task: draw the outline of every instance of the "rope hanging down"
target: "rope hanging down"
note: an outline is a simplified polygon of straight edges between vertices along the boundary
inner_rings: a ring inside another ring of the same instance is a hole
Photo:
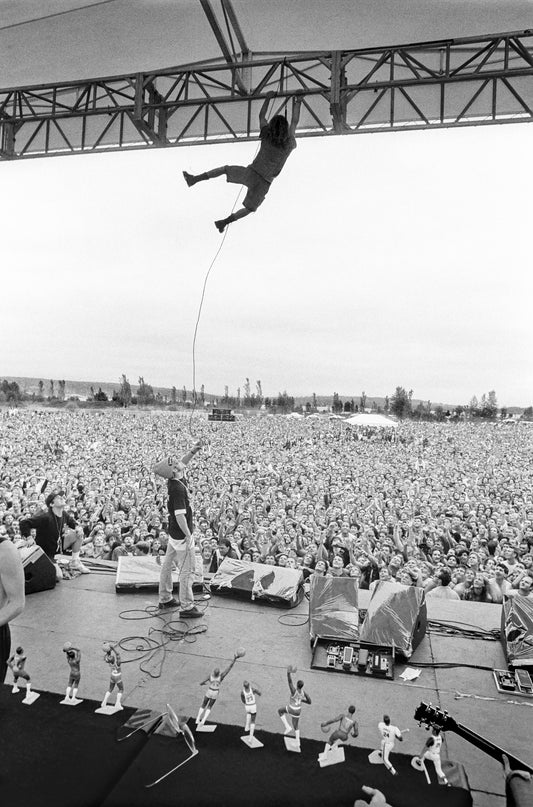
[[[225,228],[222,240],[211,262],[204,278],[202,290],[194,331],[192,347],[192,393],[193,399],[189,422],[188,430],[193,440],[192,425],[193,415],[197,404],[196,381],[196,340],[204,302],[208,279],[221,251],[227,236],[230,225]],[[231,210],[233,214],[243,192],[243,187],[241,187],[238,192]],[[280,78],[276,92],[272,99],[272,103],[278,95],[283,81],[283,71],[282,69]],[[260,149],[261,141],[259,140],[253,160]]]

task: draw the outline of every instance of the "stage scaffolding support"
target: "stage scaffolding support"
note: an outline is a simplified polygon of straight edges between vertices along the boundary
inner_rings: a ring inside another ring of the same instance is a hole
[[[297,93],[302,99],[302,112],[297,132],[298,137],[344,135],[527,122],[533,121],[533,34],[531,30],[415,44],[352,50],[276,53],[252,53],[246,45],[229,0],[223,0],[228,23],[236,35],[239,51],[224,41],[222,31],[209,13],[209,2],[202,3],[222,51],[222,58],[143,73],[0,89],[0,161],[60,155],[236,142],[258,139],[258,112],[268,90],[277,93],[270,111],[290,114],[291,100]]]

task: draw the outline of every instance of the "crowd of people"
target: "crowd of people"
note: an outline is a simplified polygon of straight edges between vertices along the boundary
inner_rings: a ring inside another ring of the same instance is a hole
[[[337,419],[260,416],[229,423],[209,423],[203,415],[126,410],[96,411],[61,411],[44,409],[4,409],[0,413],[0,538],[7,537],[18,546],[32,545],[36,537],[32,519],[47,507],[52,492],[61,491],[73,531],[71,544],[83,560],[116,560],[122,555],[164,555],[168,540],[167,483],[151,471],[155,462],[165,456],[181,456],[196,439],[205,446],[186,473],[195,516],[194,540],[206,573],[215,572],[225,556],[302,570],[305,580],[312,575],[351,576],[365,589],[378,580],[393,580],[408,586],[423,586],[429,596],[499,603],[516,594],[533,598],[533,428],[526,424],[507,426],[491,423],[402,423],[396,440],[372,439]]]

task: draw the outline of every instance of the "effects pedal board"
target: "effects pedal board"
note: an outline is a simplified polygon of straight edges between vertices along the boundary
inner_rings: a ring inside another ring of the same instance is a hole
[[[316,668],[367,676],[384,678],[390,680],[394,679],[394,653],[392,648],[373,646],[363,647],[357,643],[334,642],[325,644],[315,642],[312,666]]]
[[[518,669],[514,670],[493,670],[493,674],[497,690],[501,693],[516,695],[533,698],[533,682],[530,673],[524,669]]]

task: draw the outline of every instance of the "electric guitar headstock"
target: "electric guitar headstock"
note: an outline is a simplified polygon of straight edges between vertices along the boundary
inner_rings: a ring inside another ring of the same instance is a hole
[[[443,731],[457,731],[457,724],[455,720],[449,716],[448,712],[430,704],[423,703],[422,701],[415,711],[414,718],[421,724],[425,724],[428,729],[433,726],[437,726]]]

